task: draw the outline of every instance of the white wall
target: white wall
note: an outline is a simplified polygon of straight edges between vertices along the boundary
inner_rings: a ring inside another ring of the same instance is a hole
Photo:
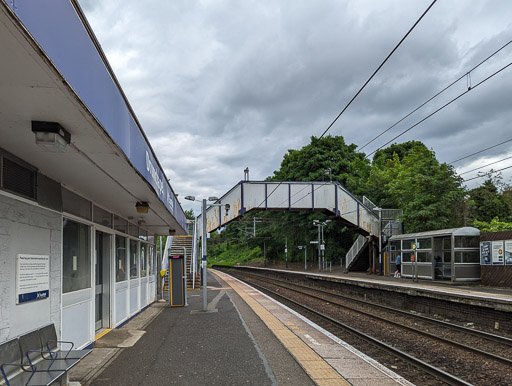
[[[33,204],[15,199],[0,192],[0,342],[3,342],[27,331],[38,328],[49,323],[54,323],[59,334],[61,326],[61,272],[62,216]],[[48,299],[32,301],[17,305],[15,295],[16,258],[17,254],[37,254],[50,256],[50,295]]]

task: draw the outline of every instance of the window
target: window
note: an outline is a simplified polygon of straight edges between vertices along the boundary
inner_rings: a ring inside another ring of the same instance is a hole
[[[397,251],[401,250],[401,242],[399,241],[391,241],[390,246],[390,250],[393,251]]]
[[[105,210],[94,205],[93,206],[93,221],[98,224],[111,228],[112,226],[112,214],[109,212]]]
[[[90,241],[90,230],[89,226],[66,219],[64,219],[63,224],[63,293],[75,291],[91,287],[91,264]]]
[[[478,236],[455,236],[455,248],[479,248],[480,244],[480,237]]]
[[[455,254],[455,263],[480,263],[480,253],[479,249],[474,251],[456,251]]]
[[[126,238],[118,235],[116,235],[116,282],[125,281],[127,278],[127,246]]]
[[[62,193],[63,209],[64,211],[86,219],[91,220],[91,203],[87,200],[76,194],[68,190],[63,188]]]
[[[132,236],[137,237],[139,236],[138,226],[134,224],[130,223],[129,224],[129,230],[128,234]]]
[[[402,259],[402,263],[407,263],[411,262],[411,257],[412,253],[410,252],[403,252],[401,257]]]
[[[146,251],[147,247],[146,244],[142,243],[140,245],[140,265],[141,263],[140,270],[140,276],[147,276],[147,270],[146,263],[147,265],[146,256]]]
[[[130,279],[134,279],[139,277],[138,266],[138,242],[134,240],[130,240]]]
[[[402,249],[407,249],[411,250],[412,248],[412,246],[415,241],[414,239],[411,239],[407,240],[403,240],[402,243]]]
[[[418,262],[432,262],[432,253],[430,252],[417,252],[418,258]]]
[[[128,221],[116,215],[114,215],[114,229],[118,231],[123,233],[128,234]]]
[[[430,238],[422,238],[417,240],[417,248],[420,249],[431,249],[432,247],[432,239]]]
[[[154,273],[155,258],[154,253],[154,246],[150,245],[148,248],[149,269],[149,275],[153,275]]]

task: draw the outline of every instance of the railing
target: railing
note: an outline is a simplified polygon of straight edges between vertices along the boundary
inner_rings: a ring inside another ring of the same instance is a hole
[[[394,220],[392,221],[384,221],[382,222],[386,224],[385,225],[382,230],[382,235],[385,236],[390,237],[394,235],[402,234],[402,223],[398,220]]]
[[[360,234],[346,255],[346,263],[345,267],[348,268],[354,259],[360,252],[364,247],[368,241],[368,238]]]

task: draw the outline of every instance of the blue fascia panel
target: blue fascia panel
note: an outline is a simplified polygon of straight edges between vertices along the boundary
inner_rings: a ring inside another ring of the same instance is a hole
[[[135,168],[152,186],[160,199],[184,230],[188,230],[186,217],[171,188],[149,144],[119,89],[110,74],[88,33],[70,1],[54,0],[22,1],[14,1],[14,9],[10,1],[3,0],[15,13],[45,52],[76,93],[124,153]]]

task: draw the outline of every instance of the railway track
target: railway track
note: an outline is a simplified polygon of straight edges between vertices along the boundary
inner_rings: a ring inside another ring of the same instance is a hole
[[[322,320],[318,324],[338,335],[333,329],[341,329],[385,351],[386,355],[369,352],[367,347],[349,342],[364,352],[390,367],[412,382],[424,384],[475,384],[490,385],[509,384],[512,377],[512,339],[476,330],[358,299],[351,298],[338,293],[274,278],[270,278],[254,274],[235,272],[235,276],[259,288],[271,296],[276,297],[303,313],[307,313],[310,319],[315,318]],[[338,336],[346,341],[344,336]]]

